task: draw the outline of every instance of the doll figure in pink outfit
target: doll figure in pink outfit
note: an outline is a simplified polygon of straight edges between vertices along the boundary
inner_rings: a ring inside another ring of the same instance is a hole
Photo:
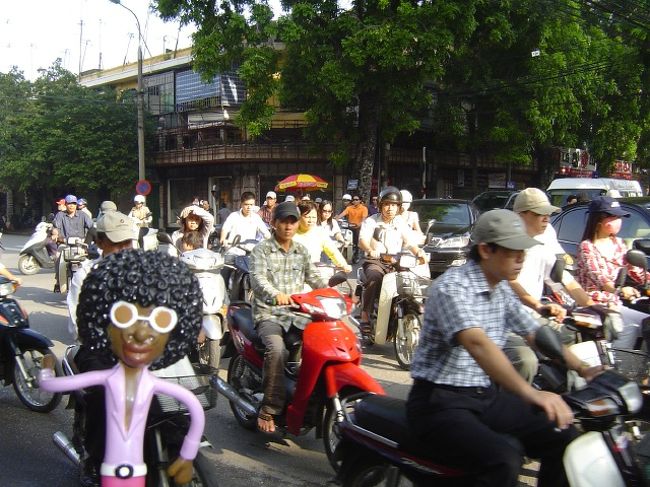
[[[44,359],[39,386],[46,390],[61,392],[97,386],[104,386],[106,413],[106,437],[104,458],[100,470],[102,487],[144,487],[147,470],[143,457],[143,441],[150,404],[154,394],[168,395],[185,404],[190,414],[190,426],[177,459],[170,465],[168,472],[178,485],[191,481],[193,471],[192,462],[197,453],[205,422],[203,410],[195,395],[181,386],[158,378],[149,370],[168,366],[185,356],[196,341],[201,321],[201,296],[198,282],[187,267],[175,258],[157,252],[129,249],[112,254],[98,262],[85,279],[81,290],[77,314],[80,340],[98,354],[112,359],[116,365],[104,370],[94,370],[69,377],[54,377],[54,357],[49,356]]]

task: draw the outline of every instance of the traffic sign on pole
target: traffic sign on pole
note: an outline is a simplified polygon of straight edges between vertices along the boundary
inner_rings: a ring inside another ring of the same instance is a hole
[[[147,180],[143,179],[138,181],[135,188],[137,194],[145,196],[149,195],[152,189],[151,183]]]

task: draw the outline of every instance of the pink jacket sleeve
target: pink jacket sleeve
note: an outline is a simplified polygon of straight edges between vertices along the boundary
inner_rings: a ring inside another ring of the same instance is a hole
[[[203,432],[205,423],[205,417],[204,412],[199,401],[193,393],[181,386],[161,379],[156,379],[155,391],[175,398],[186,406],[190,415],[190,427],[182,445],[180,452],[180,456],[187,460],[192,460],[196,457]]]
[[[112,369],[93,371],[83,373],[72,376],[60,377],[55,377],[54,372],[50,369],[42,369],[39,374],[39,387],[48,392],[64,392],[82,389],[88,387],[103,384],[107,375],[112,372]]]

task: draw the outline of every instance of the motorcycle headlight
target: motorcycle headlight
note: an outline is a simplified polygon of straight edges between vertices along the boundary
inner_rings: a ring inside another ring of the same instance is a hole
[[[643,397],[641,392],[638,386],[635,382],[630,381],[623,385],[618,388],[619,393],[625,402],[627,409],[629,413],[634,413],[638,412],[641,408],[643,404]]]
[[[347,313],[347,308],[346,304],[344,300],[340,298],[319,298],[319,301],[326,315],[330,318],[335,319],[339,319]]]
[[[0,284],[0,297],[6,297],[13,293],[15,289],[14,284],[10,282],[7,282]]]
[[[439,248],[447,248],[466,247],[469,243],[469,236],[457,236],[459,237],[454,237],[442,240],[438,245]]]

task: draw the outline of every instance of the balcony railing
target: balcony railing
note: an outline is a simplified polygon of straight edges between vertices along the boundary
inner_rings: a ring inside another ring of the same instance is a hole
[[[329,153],[334,149],[334,145],[330,144],[321,145],[317,147],[311,146],[305,143],[290,143],[258,144],[250,143],[217,145],[162,151],[155,154],[153,163],[157,166],[182,165],[211,164],[241,162],[290,162],[313,161],[327,161]]]

